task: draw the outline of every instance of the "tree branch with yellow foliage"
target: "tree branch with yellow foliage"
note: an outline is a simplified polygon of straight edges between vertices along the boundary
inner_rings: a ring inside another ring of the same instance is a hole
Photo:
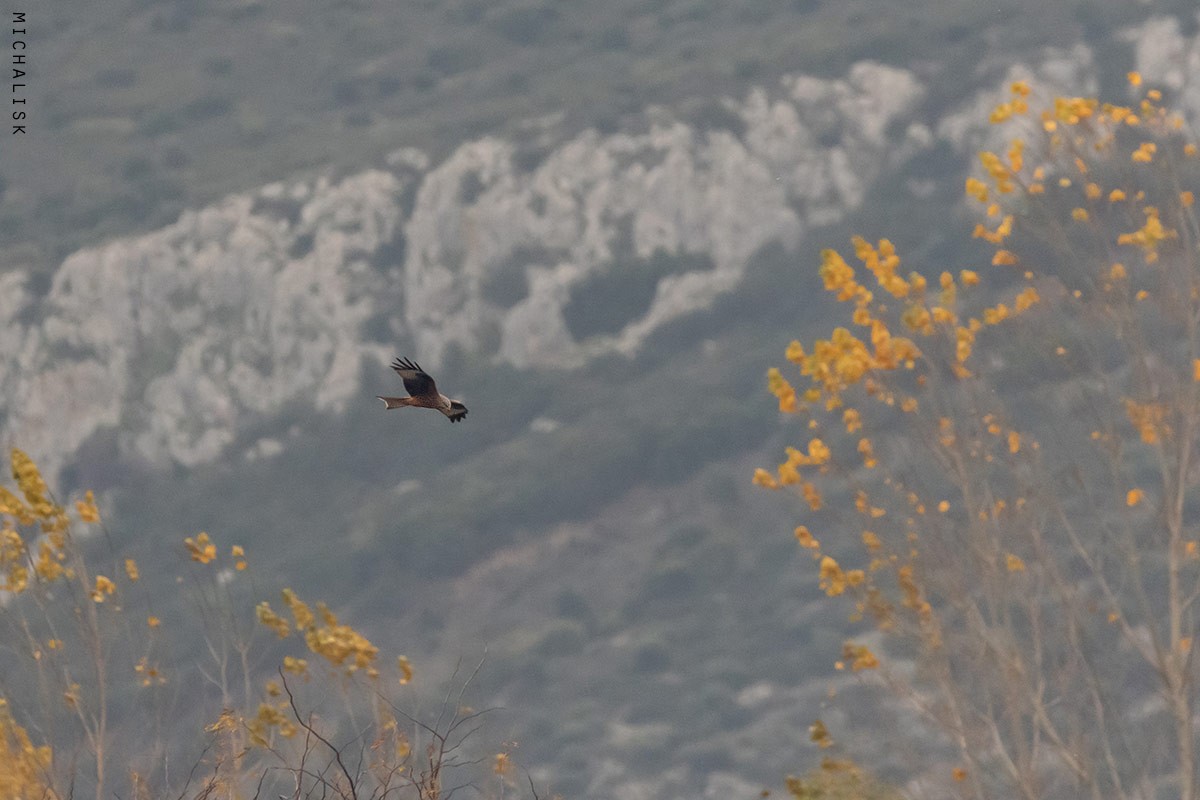
[[[931,274],[904,270],[892,242],[853,238],[854,264],[832,249],[821,254],[820,276],[850,318],[827,338],[788,346],[789,371],[772,367],[767,382],[783,413],[805,419],[810,439],[773,470],[757,469],[754,484],[797,492],[807,510],[795,536],[818,564],[818,585],[829,597],[850,598],[853,618],[869,620],[916,670],[891,669],[889,658],[849,641],[842,657],[856,671],[881,672],[888,686],[931,721],[958,755],[958,763],[930,770],[961,797],[1151,798],[1165,789],[1188,800],[1197,800],[1195,715],[1197,599],[1200,594],[1200,475],[1195,456],[1200,420],[1200,231],[1193,204],[1200,170],[1196,141],[1181,117],[1131,73],[1129,106],[1067,96],[1041,102],[1031,86],[1019,81],[990,118],[1012,136],[1006,153],[981,152],[980,173],[966,180],[966,196],[980,211],[972,237],[985,246],[976,263]]]

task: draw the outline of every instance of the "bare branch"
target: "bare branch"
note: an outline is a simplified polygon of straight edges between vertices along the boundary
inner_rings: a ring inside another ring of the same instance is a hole
[[[298,708],[293,694],[288,684],[286,675],[280,667],[277,671],[281,679],[283,688],[287,695],[293,715],[297,722],[315,738],[330,750],[342,774],[347,781],[351,798],[357,797],[355,788],[356,784],[354,779],[342,761],[340,750],[321,735],[301,714]]]

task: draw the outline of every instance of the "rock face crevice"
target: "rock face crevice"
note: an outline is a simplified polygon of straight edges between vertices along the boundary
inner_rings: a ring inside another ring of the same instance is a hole
[[[438,165],[411,147],[394,152],[383,167],[336,180],[323,177],[281,181],[189,213],[159,231],[80,250],[63,261],[46,296],[36,299],[21,274],[0,275],[0,331],[11,357],[0,365],[0,440],[33,451],[53,475],[83,442],[99,431],[116,428],[122,452],[158,464],[198,465],[223,455],[250,421],[264,419],[297,402],[334,413],[361,392],[360,366],[402,349],[434,368],[452,345],[520,367],[573,368],[608,353],[632,354],[663,324],[705,308],[741,283],[752,254],[773,241],[793,248],[810,227],[828,224],[868,202],[873,183],[941,139],[964,151],[989,141],[980,109],[995,102],[1007,84],[988,89],[940,120],[921,118],[926,88],[907,70],[864,61],[839,80],[790,75],[772,89],[754,88],[742,98],[720,100],[729,126],[698,127],[661,108],[647,109],[641,132],[604,135],[592,130],[542,143],[536,164],[517,144],[491,136],[465,143]],[[1154,20],[1128,36],[1146,78],[1175,87],[1193,114],[1200,106],[1186,66],[1200,58],[1200,39],[1187,40],[1174,20]],[[1081,46],[1011,70],[1053,92],[1095,90],[1092,52]],[[637,300],[606,315],[601,297]],[[1144,42],[1169,40],[1173,60]]]

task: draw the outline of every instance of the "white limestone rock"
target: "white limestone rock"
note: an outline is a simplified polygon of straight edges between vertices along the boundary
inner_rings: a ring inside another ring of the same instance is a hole
[[[747,125],[742,139],[725,130],[699,133],[661,108],[648,111],[649,131],[602,136],[589,130],[560,145],[529,174],[513,167],[513,145],[490,137],[469,143],[427,174],[406,227],[409,255],[404,267],[406,312],[423,358],[435,364],[450,344],[476,350],[485,331],[499,330],[498,357],[515,365],[573,367],[605,352],[634,353],[661,324],[706,307],[741,281],[749,256],[773,240],[794,246],[807,223],[827,224],[863,202],[866,187],[888,166],[902,161],[933,141],[927,127],[909,118],[924,92],[910,72],[871,63],[856,64],[846,80],[787,77],[780,97],[772,99],[765,90],[753,90],[743,103],[732,102]],[[615,332],[575,339],[562,315],[579,284],[613,261],[618,243],[629,247],[637,258],[648,259],[660,250],[670,255],[706,254],[714,266],[661,277],[647,312]],[[488,299],[487,287],[524,251],[535,249],[544,257],[528,259],[509,280],[524,280],[524,295],[506,306]],[[899,139],[887,138],[898,122]]]
[[[912,72],[864,61],[838,80],[788,76],[775,88],[721,101],[744,122],[744,132],[694,129],[664,108],[648,109],[643,132],[603,135],[591,129],[558,141],[552,124],[537,129],[546,157],[533,167],[518,157],[514,143],[492,136],[465,143],[438,165],[411,147],[393,151],[387,170],[370,170],[339,181],[323,178],[278,182],[183,215],[173,226],[73,253],[59,268],[48,296],[36,305],[19,285],[0,293],[0,331],[20,344],[20,359],[0,369],[2,433],[59,466],[89,435],[118,426],[122,448],[154,463],[200,464],[222,457],[247,425],[297,401],[335,413],[360,392],[362,358],[384,362],[400,347],[434,369],[452,344],[518,366],[573,368],[606,353],[634,354],[663,324],[706,307],[741,283],[753,253],[773,241],[793,247],[809,226],[833,222],[863,203],[874,180],[932,144],[931,126],[918,115],[925,90]],[[588,283],[611,269],[642,269],[658,254],[707,257],[655,278],[645,313],[633,313],[617,330],[576,336],[565,313]],[[63,392],[76,399],[69,424],[45,412]],[[961,142],[966,125],[950,119],[938,133]]]
[[[362,341],[361,325],[387,294],[388,277],[366,261],[395,235],[399,221],[398,180],[389,172],[369,171],[334,184],[325,179],[292,185],[274,184],[257,193],[233,196],[203,210],[187,213],[160,231],[78,251],[65,259],[39,308],[41,323],[22,334],[24,356],[2,373],[5,437],[35,453],[51,475],[76,448],[99,429],[120,425],[125,449],[155,463],[199,464],[220,457],[248,415],[267,415],[305,396],[318,409],[337,410],[357,391],[360,356],[374,349]],[[0,304],[0,326],[12,327],[14,299]]]
[[[1135,68],[1149,84],[1160,86],[1173,94],[1172,103],[1187,115],[1193,123],[1200,119],[1200,33],[1190,38],[1183,35],[1179,19],[1167,16],[1157,16],[1149,19],[1140,26],[1124,31],[1124,38],[1133,43]]]

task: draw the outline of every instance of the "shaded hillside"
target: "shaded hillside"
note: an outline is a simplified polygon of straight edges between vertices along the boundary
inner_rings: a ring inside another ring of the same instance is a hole
[[[401,143],[435,150],[439,157],[459,142],[482,133],[518,130],[523,120],[553,113],[571,134],[590,125],[613,131],[650,103],[671,103],[713,92],[739,93],[748,83],[769,83],[789,71],[839,75],[854,61],[869,58],[902,65],[915,57],[937,60],[941,97],[961,94],[961,76],[980,62],[1037,46],[1098,37],[1141,18],[1143,8],[1111,0],[1088,0],[1064,6],[1029,0],[968,4],[930,0],[898,6],[876,0],[789,0],[722,2],[674,0],[645,4],[616,0],[601,3],[456,0],[450,3],[301,3],[284,10],[255,0],[195,2],[128,0],[96,6],[49,8],[30,13],[32,54],[39,69],[30,89],[33,134],[0,157],[0,270],[19,267],[41,273],[75,248],[112,235],[153,229],[173,220],[179,212],[299,171],[335,163],[351,170],[373,162]],[[1156,7],[1191,17],[1187,0],[1172,0]],[[714,112],[702,102],[693,109],[699,118]]]

